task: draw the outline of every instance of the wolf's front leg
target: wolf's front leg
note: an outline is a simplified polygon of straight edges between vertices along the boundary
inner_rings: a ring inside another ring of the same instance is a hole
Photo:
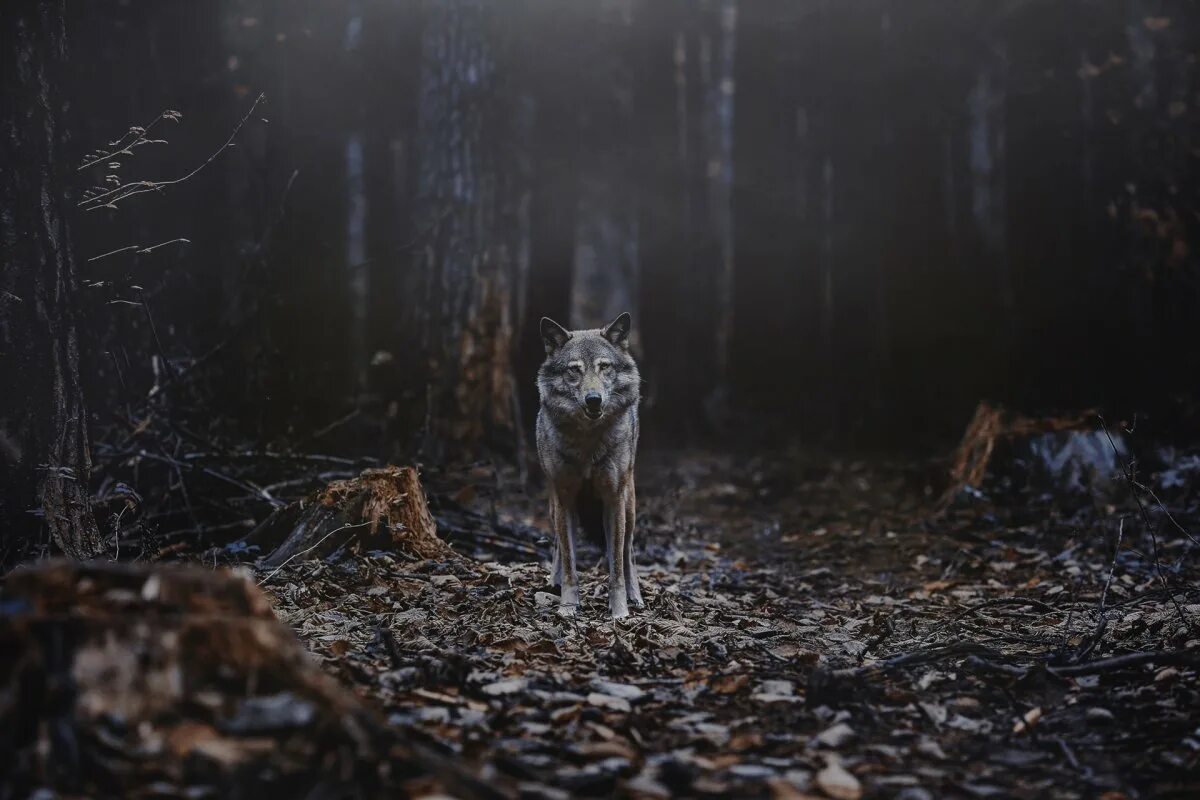
[[[645,607],[640,588],[639,579],[633,559],[633,546],[635,530],[636,510],[636,500],[634,484],[631,482],[626,493],[625,508],[625,531],[623,555],[629,605],[635,609],[641,609]]]
[[[607,549],[607,561],[609,582],[609,602],[610,614],[613,619],[620,619],[629,616],[627,592],[625,549],[626,521],[626,501],[627,487],[623,486],[604,500],[604,524]]]
[[[552,521],[557,539],[556,570],[561,587],[558,613],[563,616],[575,616],[579,603],[578,579],[575,560],[574,539],[573,533],[578,525],[575,512],[567,510],[574,504],[565,502],[560,494],[552,505]]]

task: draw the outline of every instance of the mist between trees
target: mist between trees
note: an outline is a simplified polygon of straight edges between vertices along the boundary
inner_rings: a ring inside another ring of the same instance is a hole
[[[310,796],[813,796],[1183,796],[1196,794],[1200,592],[1195,566],[1200,436],[1198,10],[1188,3],[988,0],[345,0],[6,0],[0,10],[0,566],[0,612],[0,746],[17,768],[0,779],[0,795],[238,796],[267,787],[302,787]],[[598,519],[598,547],[574,536]]]
[[[581,3],[274,2],[75,4],[67,9],[74,69],[65,77],[75,150],[97,147],[170,108],[183,113],[164,144],[140,150],[121,177],[186,174],[222,142],[261,92],[266,97],[228,150],[187,184],[84,215],[77,231],[84,280],[104,284],[87,293],[90,385],[98,398],[128,390],[145,393],[157,355],[163,382],[182,371],[208,391],[207,406],[257,436],[308,435],[358,408],[379,410],[395,442],[472,441],[507,447],[532,418],[538,316],[596,326],[622,310],[633,311],[649,414],[690,438],[736,426],[738,415],[769,410],[796,432],[865,445],[955,437],[981,397],[1035,410],[1108,402],[1145,405],[1194,384],[1198,357],[1187,341],[1197,300],[1194,12],[1160,15],[1154,3],[993,3],[613,2]],[[179,237],[189,243],[87,263],[94,254]],[[223,353],[197,376],[190,365],[218,346]]]

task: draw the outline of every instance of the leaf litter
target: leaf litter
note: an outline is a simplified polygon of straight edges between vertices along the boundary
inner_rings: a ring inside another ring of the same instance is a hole
[[[535,797],[720,795],[776,797],[1095,796],[1186,795],[1200,790],[1199,592],[1193,543],[1165,523],[1158,528],[1161,561],[1153,563],[1148,532],[1136,530],[1133,507],[1106,503],[1064,504],[1046,493],[969,491],[932,515],[920,503],[923,474],[906,465],[783,458],[772,460],[689,453],[687,459],[643,458],[637,545],[646,609],[618,623],[608,620],[605,576],[593,568],[581,574],[581,611],[574,619],[559,618],[544,562],[549,556],[539,493],[523,491],[513,474],[439,473],[428,485],[440,535],[468,557],[422,558],[364,548],[260,571],[277,611],[325,668],[386,714],[390,723],[467,766],[503,794]],[[1185,526],[1196,518],[1196,497],[1177,497],[1175,519]]]

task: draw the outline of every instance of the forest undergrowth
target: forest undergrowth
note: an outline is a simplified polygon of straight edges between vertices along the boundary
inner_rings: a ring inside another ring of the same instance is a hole
[[[556,596],[547,583],[544,515],[537,493],[523,491],[514,474],[479,468],[430,480],[443,533],[466,557],[431,562],[378,551],[258,571],[280,618],[293,627],[323,666],[389,716],[389,722],[468,764],[491,783],[530,796],[621,795],[991,797],[1187,796],[1197,790],[1200,642],[1196,550],[1182,528],[1161,525],[1152,544],[1135,507],[1077,499],[1069,514],[1061,498],[1024,491],[966,492],[943,513],[925,516],[912,491],[913,466],[688,452],[651,455],[641,468],[638,549],[647,609],[615,625],[606,615],[604,576],[593,569],[584,574],[582,614],[568,622],[555,615]],[[503,523],[491,540],[471,527],[494,517]],[[540,557],[521,556],[519,540]]]

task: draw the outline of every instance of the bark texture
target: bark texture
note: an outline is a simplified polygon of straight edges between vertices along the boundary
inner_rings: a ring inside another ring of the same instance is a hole
[[[243,551],[265,557],[262,564],[270,569],[299,558],[316,559],[324,558],[344,548],[359,546],[372,550],[397,550],[412,558],[446,560],[458,557],[438,535],[436,523],[428,507],[424,491],[415,467],[389,467],[366,470],[355,478],[335,481],[319,492],[278,510],[243,540]]]
[[[514,257],[498,227],[502,185],[497,155],[507,127],[499,115],[496,94],[500,87],[492,37],[498,10],[484,0],[430,0],[425,4],[418,123],[418,202],[422,244],[418,259],[421,302],[416,315],[428,378],[424,451],[438,456],[450,442],[474,449],[486,443],[512,439],[514,409],[514,384],[512,368]]]
[[[65,61],[64,3],[60,0],[16,0],[0,11],[3,105],[0,114],[0,156],[5,178],[0,184],[0,383],[5,398],[0,410],[0,488],[0,560],[11,561],[46,543],[46,534],[63,553],[76,558],[94,557],[104,547],[90,508],[88,487],[91,465],[87,431],[88,419],[80,377],[80,345],[77,324],[78,283],[63,191],[62,133],[58,117],[62,103],[55,93]]]

